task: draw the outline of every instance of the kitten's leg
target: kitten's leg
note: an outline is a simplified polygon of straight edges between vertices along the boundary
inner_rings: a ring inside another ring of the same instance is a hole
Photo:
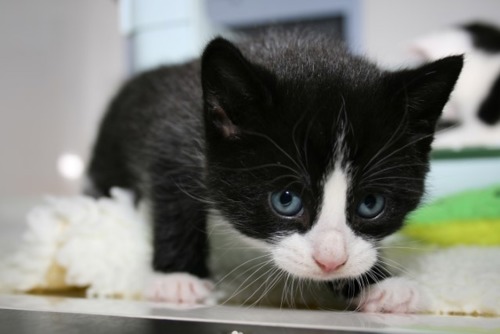
[[[200,278],[196,276],[186,273],[162,273],[156,272],[149,279],[145,292],[145,296],[148,300],[178,304],[192,305],[197,304],[211,304],[215,302],[211,297],[214,287],[213,283],[209,280]]]
[[[146,298],[158,301],[189,304],[206,302],[213,289],[211,282],[206,279],[209,275],[206,263],[208,248],[206,232],[206,212],[204,204],[194,199],[179,189],[178,183],[160,183],[153,186],[151,195],[154,226],[153,249],[153,268],[156,273],[151,277],[145,292]]]
[[[357,309],[363,312],[405,313],[412,313],[423,309],[425,300],[423,290],[419,288],[418,284],[407,278],[401,277],[391,277],[391,274],[378,262],[371,270],[360,277],[356,280],[352,280],[343,286],[342,293],[345,297],[353,300],[357,306]]]
[[[424,309],[426,299],[423,291],[417,283],[406,277],[391,277],[368,287],[367,290],[362,292],[358,300],[359,304],[359,309],[364,312],[404,313],[412,313],[420,311]]]

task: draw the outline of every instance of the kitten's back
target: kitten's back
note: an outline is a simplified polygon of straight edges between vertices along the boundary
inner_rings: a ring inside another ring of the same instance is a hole
[[[183,65],[168,67],[162,67],[141,74],[126,83],[112,100],[102,121],[93,151],[93,157],[87,170],[93,187],[88,192],[96,196],[109,195],[110,188],[114,186],[131,189],[141,196],[151,181],[147,175],[153,164],[162,163],[168,169],[190,166],[197,168],[201,167],[200,154],[202,104],[201,89],[199,82],[199,62],[192,62]]]

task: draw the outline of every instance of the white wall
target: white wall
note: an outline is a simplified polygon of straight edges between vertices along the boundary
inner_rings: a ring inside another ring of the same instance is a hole
[[[40,1],[24,0],[0,0],[0,172],[0,197],[35,195],[49,193],[68,193],[76,191],[78,183],[64,179],[57,173],[56,162],[62,152],[73,152],[86,157],[95,125],[107,101],[124,73],[123,44],[119,33],[117,2],[110,0],[87,1],[47,0]]]
[[[423,35],[448,26],[468,22],[472,20],[481,19],[500,25],[500,1],[496,0],[375,0],[364,0],[362,7],[362,48],[369,57],[376,60],[381,64],[392,67],[400,65],[408,57],[407,48],[411,41]]]
[[[131,48],[131,69],[135,72],[166,64],[180,63],[193,58],[198,57],[206,43],[214,34],[213,27],[209,24],[204,0],[127,0],[121,2],[123,23]]]

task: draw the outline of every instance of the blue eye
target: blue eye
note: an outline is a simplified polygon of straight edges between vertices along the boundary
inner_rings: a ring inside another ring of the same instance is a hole
[[[366,219],[370,219],[374,218],[380,214],[384,210],[385,206],[385,200],[384,196],[377,194],[367,194],[359,203],[357,209],[357,214],[361,217]]]
[[[297,216],[301,212],[303,207],[302,200],[299,196],[294,193],[290,191],[285,190],[285,191],[272,192],[270,199],[271,205],[275,212],[281,215],[289,217]]]

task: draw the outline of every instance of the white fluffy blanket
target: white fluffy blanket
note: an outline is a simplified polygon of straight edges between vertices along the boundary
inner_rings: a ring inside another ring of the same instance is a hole
[[[124,190],[114,189],[111,198],[95,200],[85,196],[49,198],[42,204],[32,209],[27,218],[27,230],[17,250],[4,256],[0,265],[0,291],[18,292],[62,290],[72,288],[85,288],[87,297],[106,297],[141,298],[147,278],[151,273],[150,265],[152,250],[150,229],[145,218],[148,212],[143,208],[135,209],[131,195]],[[473,247],[431,248],[400,240],[390,241],[384,245],[386,261],[394,264],[394,273],[414,280],[426,290],[431,302],[426,312],[443,313],[500,315],[500,247]],[[265,273],[264,269],[253,262],[257,255],[245,249],[240,254],[224,246],[224,240],[215,240],[211,259],[218,288],[226,298],[230,296],[237,301],[259,301],[278,306],[283,302],[283,286],[268,288],[265,275],[254,275],[255,279],[249,279],[252,265]],[[312,301],[318,305],[317,294],[304,295],[304,289],[297,289],[303,302]],[[216,233],[211,230],[211,239],[231,236],[226,232]],[[262,292],[255,294],[255,288],[245,288],[252,285],[262,288]],[[277,297],[272,297],[272,291],[278,289]],[[237,271],[232,271],[235,265],[239,267]]]
[[[13,254],[6,256],[0,264],[0,290],[25,292],[35,290],[61,290],[74,287],[87,287],[86,294],[90,297],[110,297],[117,296],[127,298],[137,297],[141,294],[145,278],[151,270],[149,265],[152,249],[150,238],[150,230],[144,219],[144,213],[134,208],[132,196],[128,192],[114,188],[111,198],[94,199],[86,196],[47,198],[45,203],[33,208],[27,216],[27,229],[17,251]]]

